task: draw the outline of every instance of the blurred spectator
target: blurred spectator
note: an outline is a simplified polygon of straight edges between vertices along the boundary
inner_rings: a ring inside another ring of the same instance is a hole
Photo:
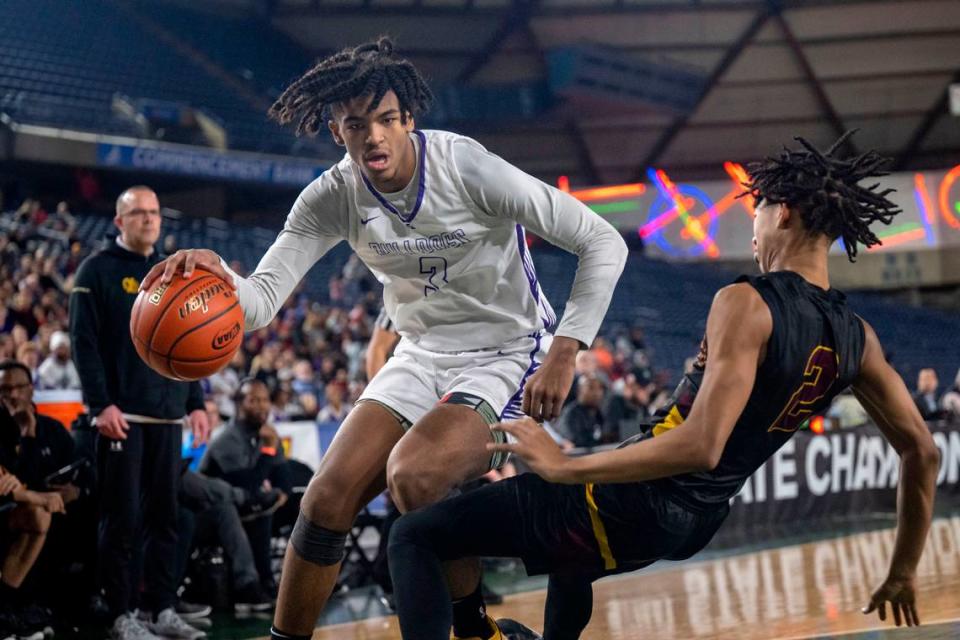
[[[63,498],[57,492],[41,493],[28,488],[20,478],[18,450],[24,415],[15,420],[4,403],[0,403],[0,508],[0,527],[4,540],[4,554],[0,568],[0,632],[17,637],[33,637],[53,621],[50,612],[34,606],[22,589],[24,582],[34,566],[46,542],[53,514],[64,513]],[[12,393],[22,393],[22,383],[1,382],[5,398]]]
[[[233,399],[242,380],[246,375],[246,352],[241,348],[234,355],[228,366],[207,379],[207,395],[216,402],[219,409],[219,413],[227,418],[235,416],[235,407]]]
[[[37,413],[33,400],[34,388],[29,371],[22,363],[15,361],[5,361],[0,364],[0,401],[14,419],[20,431],[18,462],[18,478],[32,489],[48,488],[46,479],[74,461],[74,442],[66,428],[56,420]],[[65,504],[69,504],[81,496],[78,486],[68,483],[62,486],[48,487],[62,494]]]
[[[40,362],[40,348],[35,342],[24,342],[18,347],[16,355],[16,360],[24,366],[30,372],[31,378],[31,382],[35,383],[37,380],[37,372]]]
[[[926,420],[938,419],[943,417],[943,412],[940,406],[937,391],[939,383],[937,375],[934,369],[930,368],[924,368],[918,373],[917,389],[913,396],[916,405],[922,417]]]
[[[954,383],[941,399],[942,408],[948,418],[960,419],[960,370],[959,368],[955,378]]]
[[[36,333],[39,327],[39,323],[33,305],[30,292],[22,290],[14,294],[13,305],[9,313],[14,323],[24,328],[28,338],[32,338]],[[21,284],[26,281],[22,279]]]
[[[848,389],[835,398],[827,412],[826,417],[831,420],[831,424],[843,429],[857,427],[868,423],[870,419],[865,409],[853,393],[852,389]]]
[[[230,567],[231,597],[235,612],[240,613],[269,610],[272,606],[272,599],[262,588],[254,559],[253,550],[242,523],[238,505],[243,505],[246,499],[245,491],[233,488],[227,481],[188,471],[181,476],[179,495],[183,510],[187,510],[192,535],[186,535],[182,525],[177,574],[182,579],[185,574],[190,551],[197,546],[213,544],[222,547]],[[209,607],[203,612],[209,614]]]
[[[57,206],[54,215],[51,217],[50,222],[53,229],[61,232],[68,236],[72,235],[76,228],[76,220],[70,211],[68,203],[64,201],[60,201]]]
[[[237,414],[210,443],[199,467],[201,473],[210,477],[221,478],[244,492],[243,507],[244,526],[248,536],[262,587],[270,593],[275,588],[270,561],[270,537],[272,529],[272,514],[287,501],[287,495],[272,486],[271,476],[275,468],[285,459],[276,430],[268,421],[271,406],[269,390],[263,380],[249,379],[241,384],[236,396]]]
[[[14,341],[12,335],[0,335],[0,360],[6,360],[15,358],[16,352]]]
[[[604,399],[605,389],[604,382],[596,375],[583,375],[578,379],[576,400],[565,407],[556,426],[559,433],[579,447],[593,447],[614,439],[604,432],[604,418],[601,408]]]
[[[298,420],[303,418],[303,411],[299,403],[295,400],[287,383],[282,383],[270,394],[271,401],[270,422],[284,422]]]
[[[70,341],[68,333],[61,331],[57,331],[50,336],[50,355],[39,365],[37,375],[39,389],[77,390],[81,388],[80,380],[75,365],[71,358]]]
[[[279,381],[279,374],[277,365],[280,354],[280,347],[278,343],[274,342],[269,342],[262,347],[259,354],[254,357],[251,363],[250,376],[265,383],[268,389],[272,391],[278,387]]]
[[[604,418],[605,422],[604,431],[617,441],[621,441],[641,432],[642,426],[649,415],[647,408],[650,401],[650,390],[647,386],[640,383],[634,374],[628,374],[620,383],[620,392],[611,394],[604,411]]]
[[[347,386],[341,381],[334,381],[326,385],[325,392],[326,404],[320,411],[317,417],[317,422],[342,422],[349,412],[352,406],[347,400]]]

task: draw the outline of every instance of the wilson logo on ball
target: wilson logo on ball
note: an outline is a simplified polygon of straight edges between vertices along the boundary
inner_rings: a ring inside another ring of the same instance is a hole
[[[156,306],[160,304],[164,294],[170,286],[165,284],[164,284],[155,288],[151,293],[148,299],[148,302]]]
[[[226,286],[221,283],[216,283],[203,289],[199,292],[188,299],[179,309],[179,317],[184,320],[193,312],[199,310],[205,315],[208,311],[208,301],[226,290]]]
[[[216,350],[220,350],[226,348],[241,332],[241,325],[238,323],[229,328],[215,335],[211,343],[211,347]]]

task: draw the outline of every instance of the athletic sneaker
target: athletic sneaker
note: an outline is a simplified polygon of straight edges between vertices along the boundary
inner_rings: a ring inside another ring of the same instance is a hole
[[[273,608],[273,601],[269,595],[265,592],[258,582],[254,581],[235,590],[234,595],[234,612],[241,613],[258,612],[267,611]]]
[[[194,620],[210,616],[212,612],[212,607],[205,604],[197,604],[181,601],[175,605],[175,612],[184,620]]]
[[[512,619],[501,618],[495,621],[503,636],[504,640],[543,640],[542,636],[538,634],[524,625]]]
[[[134,612],[129,612],[118,617],[115,621],[111,630],[111,637],[115,640],[161,640],[158,636],[148,630]]]
[[[205,638],[207,634],[203,631],[190,625],[179,616],[171,606],[158,614],[155,621],[149,620],[145,621],[145,626],[154,634],[168,638],[188,640],[197,640],[201,638]]]

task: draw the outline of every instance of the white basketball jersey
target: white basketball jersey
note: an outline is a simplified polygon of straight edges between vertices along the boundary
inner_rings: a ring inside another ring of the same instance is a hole
[[[248,330],[266,326],[312,265],[344,238],[384,285],[384,305],[398,332],[424,349],[447,352],[495,348],[511,340],[552,329],[558,320],[540,288],[534,266],[525,243],[524,224],[546,240],[579,256],[578,267],[564,316],[555,333],[589,345],[593,341],[626,258],[627,248],[616,230],[575,199],[520,171],[470,139],[442,131],[411,132],[418,158],[414,179],[400,193],[379,194],[348,156],[305,188],[289,213],[284,228],[248,279],[234,275]]]
[[[490,216],[471,201],[457,172],[453,154],[453,144],[466,139],[453,133],[434,131],[416,131],[418,164],[414,179],[400,196],[379,194],[347,155],[336,167],[348,188],[349,213],[346,240],[384,286],[384,306],[400,334],[428,349],[438,351],[463,351],[499,345],[515,338],[551,328],[557,321],[553,310],[540,288],[534,266],[526,247],[523,227],[511,220]]]

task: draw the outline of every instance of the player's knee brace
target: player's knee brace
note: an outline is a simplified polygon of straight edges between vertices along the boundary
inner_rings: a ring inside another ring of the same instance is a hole
[[[301,557],[309,562],[322,566],[328,566],[335,565],[343,559],[347,533],[333,531],[312,523],[301,510],[298,516],[290,538],[290,542]]]

